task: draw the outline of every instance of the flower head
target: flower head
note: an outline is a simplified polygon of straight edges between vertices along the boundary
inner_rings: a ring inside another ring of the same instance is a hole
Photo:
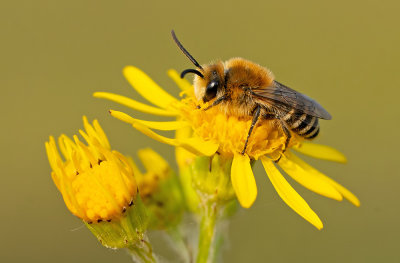
[[[235,193],[241,205],[246,208],[250,207],[255,201],[257,194],[257,189],[251,166],[252,161],[260,159],[270,180],[281,197],[292,209],[319,229],[323,226],[321,221],[317,215],[289,184],[278,170],[274,161],[279,160],[278,165],[292,178],[307,188],[317,193],[339,201],[344,197],[357,206],[359,205],[358,199],[346,189],[310,166],[295,155],[290,149],[319,158],[334,161],[345,162],[346,158],[336,150],[327,146],[309,143],[294,135],[290,141],[288,149],[285,149],[286,136],[278,127],[275,120],[267,120],[259,121],[255,127],[247,145],[246,152],[242,154],[252,117],[239,117],[229,113],[217,107],[208,108],[209,104],[196,100],[192,85],[185,80],[179,78],[178,73],[172,70],[167,72],[182,90],[182,94],[186,96],[179,101],[164,91],[141,70],[132,66],[124,68],[124,75],[133,87],[146,99],[157,107],[150,106],[119,95],[103,92],[96,92],[93,96],[111,100],[140,111],[156,115],[177,117],[176,121],[158,122],[139,120],[119,111],[110,111],[111,115],[130,124],[138,130],[154,139],[177,147],[177,161],[180,166],[190,165],[197,156],[212,156],[217,154],[231,159],[230,178]],[[176,130],[178,135],[175,139],[166,137],[154,132],[153,130]]]
[[[71,213],[82,219],[103,245],[116,248],[127,247],[131,246],[139,240],[143,240],[143,234],[146,228],[146,213],[139,197],[137,184],[134,177],[133,170],[127,158],[120,153],[111,149],[108,139],[96,119],[91,126],[88,122],[87,118],[83,117],[84,126],[86,131],[79,131],[87,144],[82,143],[76,135],[71,139],[65,135],[61,135],[57,141],[63,157],[60,156],[55,140],[51,135],[49,142],[45,144],[48,157],[52,170],[51,176],[58,189],[61,193],[67,206]]]
[[[87,145],[80,141],[76,134],[72,140],[65,135],[61,135],[58,140],[60,149],[64,159],[62,159],[57,149],[55,141],[52,136],[46,144],[46,148],[50,164],[53,170],[51,174],[54,182],[61,193],[68,208],[73,214],[87,222],[94,222],[113,219],[120,216],[125,209],[135,200],[137,191],[137,185],[133,175],[133,171],[127,160],[123,155],[116,151],[112,151],[106,136],[96,119],[90,126],[85,116],[83,119],[86,132],[79,130],[80,134],[85,138]]]
[[[251,125],[252,120],[252,116],[241,116],[229,115],[222,111],[217,107],[212,107],[207,110],[203,110],[211,104],[198,101],[193,97],[182,99],[180,108],[183,119],[190,123],[195,134],[206,141],[218,142],[218,153],[227,157],[232,157],[236,154],[242,152],[246,141],[248,131]],[[254,129],[246,148],[246,154],[252,159],[258,160],[260,156],[268,155],[272,158],[278,158],[284,149],[286,138],[282,130],[276,128],[276,120],[260,120]]]

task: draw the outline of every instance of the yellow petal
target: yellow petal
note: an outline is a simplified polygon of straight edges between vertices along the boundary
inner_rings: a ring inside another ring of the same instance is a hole
[[[247,208],[251,207],[255,200],[257,195],[257,188],[255,180],[251,166],[249,156],[240,154],[235,154],[233,160],[231,170],[231,179],[233,188],[240,203],[242,207]]]
[[[272,161],[265,157],[261,157],[262,163],[267,174],[270,180],[278,194],[286,204],[301,216],[313,225],[319,230],[323,228],[323,225],[320,219],[317,215],[309,206],[306,202],[290,185],[275,166]]]
[[[111,147],[107,137],[104,131],[100,125],[97,119],[96,118],[93,122],[93,125],[97,135],[99,136],[101,144],[107,149],[111,149]]]
[[[144,98],[155,105],[165,109],[169,108],[172,103],[177,102],[177,99],[170,95],[150,78],[149,76],[139,69],[133,66],[126,66],[123,70],[123,74],[128,81],[139,94]]]
[[[76,146],[74,142],[67,136],[64,134],[62,134],[58,139],[58,143],[61,151],[65,158],[65,159],[69,159],[73,151],[76,150]]]
[[[203,156],[210,156],[214,154],[218,149],[219,145],[211,141],[206,141],[198,137],[190,137],[192,138],[181,139],[177,139],[178,143],[178,146],[180,146],[193,153],[197,155]]]
[[[169,166],[168,162],[157,153],[150,148],[145,148],[140,150],[139,149],[138,154],[139,158],[143,164],[143,165],[147,171],[153,172],[159,176],[165,174],[169,167]]]
[[[295,155],[291,153],[290,160],[296,163],[309,173],[311,173],[317,177],[318,177],[326,181],[336,188],[338,192],[340,192],[343,196],[345,198],[357,207],[360,206],[360,202],[358,198],[347,189],[336,182],[327,176],[317,170],[305,162]]]
[[[76,135],[74,135],[73,138],[75,142],[75,143],[78,147],[77,148],[81,155],[83,157],[86,159],[93,165],[98,161],[93,154],[95,153],[91,151],[90,151],[89,147],[82,143]]]
[[[329,146],[317,144],[306,142],[302,142],[299,146],[295,146],[293,149],[303,154],[308,155],[312,157],[325,160],[338,162],[342,163],[346,163],[347,161],[346,157],[340,152],[337,150]]]
[[[189,126],[185,126],[181,128],[176,130],[175,137],[177,139],[187,138],[192,137],[193,133],[193,129]],[[180,119],[181,118],[178,118],[178,122]]]
[[[173,139],[162,136],[154,132],[140,123],[133,123],[132,126],[141,132],[153,139],[163,143],[175,146],[180,146],[197,155],[203,155],[210,156],[216,152],[218,148],[218,144],[216,144],[210,141],[205,141],[200,138],[194,138],[196,137],[181,139]]]
[[[78,130],[87,142],[89,144],[94,144],[96,140],[97,142],[97,143],[101,144],[101,140],[100,136],[96,133],[95,129],[90,124],[88,121],[86,116],[83,116],[83,121],[86,132],[81,131],[83,130]]]
[[[130,124],[137,123],[139,123],[149,128],[159,130],[166,130],[164,131],[172,130],[176,130],[189,125],[187,124],[189,123],[182,121],[172,121],[162,122],[146,121],[133,118],[127,114],[119,111],[109,110],[110,114],[114,117],[122,121],[126,122]]]
[[[46,151],[48,157],[49,163],[52,169],[55,173],[59,173],[60,168],[62,161],[61,162],[61,157],[57,149],[54,137],[52,136],[49,137],[49,142],[47,142],[45,143]]]
[[[132,125],[133,127],[149,137],[162,143],[167,144],[174,146],[177,146],[178,143],[177,140],[165,137],[158,134],[154,132],[145,126],[139,123],[133,123]]]
[[[287,157],[283,155],[277,164],[289,175],[295,180],[302,185],[312,191],[324,196],[340,201],[343,199],[342,195],[330,184],[324,180],[318,177],[313,174],[306,171],[294,162],[289,159],[290,154],[286,152]]]
[[[170,78],[176,83],[181,90],[188,93],[188,95],[194,95],[194,91],[193,87],[191,83],[185,79],[182,79],[177,71],[173,69],[169,69],[167,73]]]
[[[175,154],[177,163],[179,168],[182,168],[189,164],[194,158],[195,156],[194,154],[181,147],[176,147]],[[175,138],[177,139],[188,138],[192,137],[193,131],[190,126],[185,127],[180,129],[177,129],[176,132]]]
[[[127,157],[126,159],[128,163],[131,167],[133,171],[133,176],[134,174],[135,178],[142,178],[143,175],[139,168],[137,166],[132,157],[128,156]]]
[[[172,110],[171,111],[162,109],[147,105],[126,97],[124,96],[106,92],[95,92],[93,95],[94,97],[99,98],[107,99],[123,105],[128,107],[142,112],[160,116],[176,116],[179,114],[178,113]]]

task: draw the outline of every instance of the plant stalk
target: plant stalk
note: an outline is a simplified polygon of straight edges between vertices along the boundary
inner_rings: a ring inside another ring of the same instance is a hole
[[[154,256],[152,247],[150,243],[147,239],[140,240],[140,244],[136,244],[128,248],[134,262],[137,263],[156,263],[157,261],[155,257]]]
[[[218,216],[218,207],[216,203],[207,203],[204,207],[204,209],[200,224],[199,243],[197,258],[196,263],[210,263],[213,261],[213,257],[216,253],[215,252],[215,240],[216,228]]]

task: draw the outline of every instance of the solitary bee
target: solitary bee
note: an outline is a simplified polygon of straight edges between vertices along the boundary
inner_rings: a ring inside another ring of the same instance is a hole
[[[197,69],[186,69],[181,74],[181,79],[188,73],[193,73],[196,75],[194,79],[194,90],[197,100],[211,103],[205,110],[218,105],[227,114],[231,114],[237,116],[253,116],[252,122],[250,127],[242,154],[244,154],[251,134],[259,119],[276,119],[286,136],[285,150],[286,149],[292,136],[291,131],[307,139],[314,139],[319,133],[319,123],[318,119],[325,119],[330,120],[331,116],[319,103],[305,95],[298,92],[286,86],[275,80],[271,71],[257,64],[241,58],[233,58],[224,62],[220,61],[213,64],[202,66],[195,60],[183,46],[172,31],[172,37],[180,49],[190,60],[195,65]]]

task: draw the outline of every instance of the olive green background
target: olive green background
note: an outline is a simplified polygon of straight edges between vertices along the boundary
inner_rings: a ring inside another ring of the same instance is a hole
[[[398,132],[399,128],[400,63],[400,4],[395,1],[196,1],[102,1],[2,1],[0,12],[0,96],[2,115],[0,134],[1,146],[1,178],[0,205],[1,209],[0,262],[132,262],[124,251],[114,251],[103,248],[79,220],[69,213],[51,179],[44,144],[49,135],[74,134],[82,125],[82,115],[86,114],[90,119],[98,118],[108,135],[113,147],[126,154],[135,154],[137,149],[149,146],[162,153],[174,166],[173,148],[154,141],[109,116],[107,110],[111,108],[125,111],[141,118],[161,119],[132,111],[117,104],[93,98],[93,91],[108,91],[125,95],[143,101],[124,80],[121,71],[124,66],[131,64],[141,68],[172,94],[177,95],[179,90],[166,75],[166,69],[174,68],[180,71],[192,66],[171,40],[170,30],[175,29],[182,42],[200,63],[240,56],[269,67],[279,81],[318,100],[333,116],[333,121],[322,121],[322,133],[316,142],[333,146],[345,153],[350,162],[344,165],[305,158],[313,165],[350,189],[360,198],[362,205],[358,209],[346,201],[340,203],[317,195],[289,180],[324,221],[324,229],[320,232],[296,214],[281,201],[259,164],[254,166],[259,194],[254,206],[247,210],[241,209],[233,219],[230,228],[230,241],[223,254],[226,262],[400,262],[398,250],[400,233],[399,188],[400,181]]]

